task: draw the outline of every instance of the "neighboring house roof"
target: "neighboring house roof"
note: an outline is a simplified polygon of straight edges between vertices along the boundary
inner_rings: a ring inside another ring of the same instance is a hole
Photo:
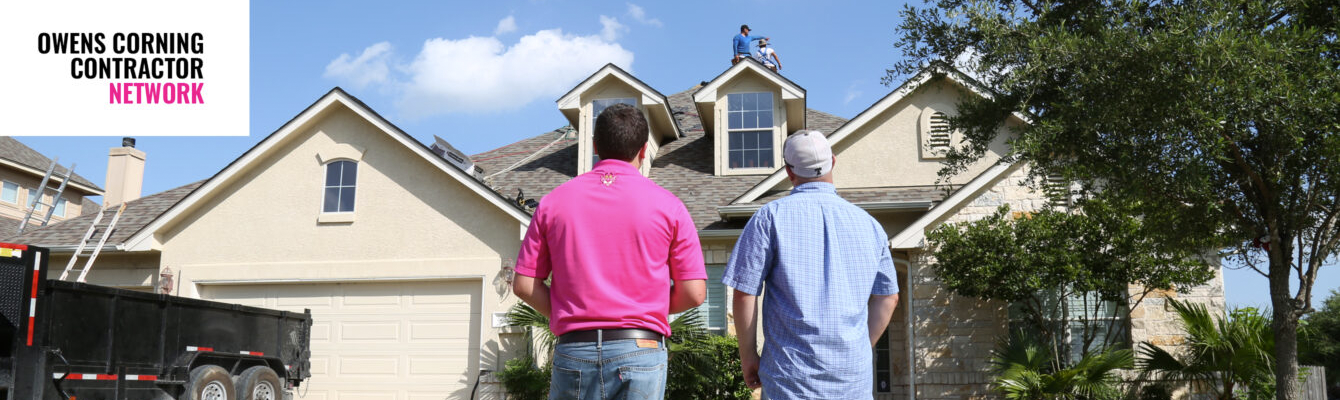
[[[12,137],[6,136],[0,136],[0,165],[7,165],[16,169],[24,171],[34,175],[39,179],[45,175],[47,170],[51,165],[52,159],[23,144]],[[77,173],[71,177],[71,181],[67,188],[75,188],[91,195],[103,195],[103,189]],[[69,169],[62,165],[57,165],[55,173],[66,174]],[[55,182],[52,186],[58,185],[59,180]]]
[[[725,204],[761,179],[760,175],[715,176],[714,171],[714,145],[712,136],[706,134],[691,96],[699,86],[667,97],[683,137],[662,145],[651,166],[650,179],[675,194],[685,203],[699,230],[736,228],[744,221],[723,221],[716,208]],[[568,135],[572,128],[567,127],[472,156],[476,163],[485,169],[486,182],[506,196],[515,196],[517,189],[522,190],[526,198],[539,198],[576,175],[577,165],[577,140]],[[847,120],[823,112],[806,110],[807,127],[829,134]]]
[[[122,243],[142,229],[169,208],[205,182],[203,180],[124,203],[126,207],[105,244],[114,245]],[[77,217],[34,229],[27,230],[22,234],[6,238],[4,241],[36,245],[61,250],[78,245],[86,233],[97,213],[84,213]],[[104,232],[99,228],[94,234],[90,247],[96,245],[96,241]],[[109,212],[98,225],[106,226],[113,214]],[[8,234],[18,227],[16,223],[13,229],[1,232]]]
[[[937,62],[932,64],[846,123],[827,136],[831,146],[836,147],[853,133],[911,94],[917,89],[936,78],[942,77],[965,87],[976,94],[985,97],[991,97],[990,91],[975,80],[946,64]],[[785,171],[779,169],[733,200],[730,204],[746,204],[754,202],[780,184],[787,178]],[[1029,119],[1020,113],[1013,113],[1012,116],[1026,123]]]
[[[207,180],[202,185],[158,216],[145,227],[123,242],[126,250],[150,250],[154,246],[152,238],[155,232],[188,212],[238,177],[251,165],[262,161],[280,146],[283,141],[326,109],[337,104],[343,105],[393,139],[479,195],[524,225],[530,223],[530,215],[520,208],[512,201],[495,192],[481,182],[437,155],[428,147],[412,137],[377,113],[360,100],[336,86],[307,108]]]

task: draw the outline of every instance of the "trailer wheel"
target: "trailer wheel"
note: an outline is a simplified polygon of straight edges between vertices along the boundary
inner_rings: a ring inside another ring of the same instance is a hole
[[[212,365],[206,365],[195,368],[190,375],[190,380],[186,385],[186,391],[181,395],[180,400],[236,400],[232,378],[226,370],[218,366]]]
[[[238,395],[237,400],[283,400],[279,377],[271,368],[264,366],[255,366],[245,370],[236,380],[236,391]]]

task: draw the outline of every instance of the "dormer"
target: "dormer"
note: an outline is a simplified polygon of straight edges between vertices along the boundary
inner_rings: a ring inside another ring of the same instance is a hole
[[[666,97],[622,69],[612,64],[607,64],[598,71],[583,81],[557,101],[558,108],[576,130],[579,141],[578,152],[578,174],[588,172],[599,159],[592,147],[595,119],[604,109],[612,105],[622,103],[633,105],[641,110],[648,122],[649,130],[648,147],[641,171],[644,176],[649,176],[651,164],[661,145],[680,136],[680,132],[674,120]]]
[[[770,175],[782,165],[781,146],[786,136],[805,128],[805,90],[794,83],[751,59],[747,59],[736,64],[694,93],[693,100],[701,118],[705,132],[714,136],[715,175]]]

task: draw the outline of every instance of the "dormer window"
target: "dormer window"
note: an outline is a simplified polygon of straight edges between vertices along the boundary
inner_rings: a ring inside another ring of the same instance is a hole
[[[773,94],[768,92],[756,93],[732,93],[727,95],[727,154],[728,168],[732,170],[762,168],[771,171],[775,166],[775,154],[774,137],[776,133],[774,119]]]
[[[592,108],[591,127],[590,131],[593,139],[595,122],[603,111],[607,108],[616,104],[626,104],[637,107],[637,100],[633,98],[609,98],[607,99],[596,99],[592,100]],[[591,155],[591,166],[593,167],[600,159],[593,148]]]

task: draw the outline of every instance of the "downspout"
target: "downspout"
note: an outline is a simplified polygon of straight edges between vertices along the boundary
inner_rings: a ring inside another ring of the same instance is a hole
[[[909,262],[908,267],[908,290],[909,292],[906,313],[907,314],[906,323],[908,346],[907,344],[908,364],[909,370],[908,374],[909,382],[909,386],[908,400],[916,400],[916,379],[915,340],[914,312],[913,305],[915,301],[914,296],[914,286],[916,281],[914,269]]]

